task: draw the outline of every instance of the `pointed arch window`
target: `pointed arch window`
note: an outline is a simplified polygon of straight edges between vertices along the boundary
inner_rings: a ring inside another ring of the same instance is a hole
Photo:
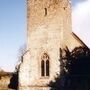
[[[48,76],[50,75],[50,67],[49,56],[45,53],[44,53],[41,59],[42,59],[41,62],[41,75],[42,77],[45,76],[43,77]]]
[[[46,76],[49,76],[49,60],[47,60],[46,63]]]
[[[42,60],[41,63],[41,76],[45,76],[45,67],[44,60]]]

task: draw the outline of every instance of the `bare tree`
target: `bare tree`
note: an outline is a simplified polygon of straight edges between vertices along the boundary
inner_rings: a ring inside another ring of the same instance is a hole
[[[18,86],[18,75],[20,64],[21,64],[23,60],[23,56],[26,51],[26,45],[22,45],[24,46],[20,47],[18,55],[18,62],[15,68],[15,72],[12,74],[12,78],[10,80],[10,84],[8,86],[9,88],[17,90]]]
[[[19,48],[18,57],[18,61],[16,66],[15,69],[16,73],[19,69],[20,65],[23,61],[23,57],[26,51],[26,44],[25,44]]]

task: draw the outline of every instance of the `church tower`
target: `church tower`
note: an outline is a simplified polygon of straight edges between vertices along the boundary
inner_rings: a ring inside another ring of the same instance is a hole
[[[20,66],[19,73],[19,90],[50,90],[50,87],[48,87],[49,82],[54,80],[55,76],[56,77],[60,70],[60,61],[59,63],[60,55],[60,48],[64,48],[67,46],[69,49],[70,50],[74,49],[77,46],[81,46],[82,44],[74,35],[71,30],[72,30],[71,25],[71,5],[69,0],[27,0],[27,50],[23,57],[23,61]]]

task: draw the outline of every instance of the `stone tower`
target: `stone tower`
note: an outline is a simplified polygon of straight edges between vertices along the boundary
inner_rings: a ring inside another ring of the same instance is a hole
[[[80,41],[78,39],[72,32],[71,23],[71,5],[69,0],[27,0],[27,50],[23,57],[23,61],[20,66],[19,73],[19,90],[48,90],[50,89],[47,85],[52,79],[53,81],[58,72],[59,74],[60,64],[59,60],[60,58],[60,48],[64,48],[67,46],[69,49],[70,50],[74,49],[76,46],[80,46],[84,44]]]

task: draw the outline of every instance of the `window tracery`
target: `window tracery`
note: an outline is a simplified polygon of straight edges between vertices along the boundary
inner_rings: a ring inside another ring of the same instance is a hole
[[[50,74],[50,68],[49,55],[48,57],[47,53],[44,53],[42,57],[41,58],[41,74],[42,78],[44,76],[49,76]]]

